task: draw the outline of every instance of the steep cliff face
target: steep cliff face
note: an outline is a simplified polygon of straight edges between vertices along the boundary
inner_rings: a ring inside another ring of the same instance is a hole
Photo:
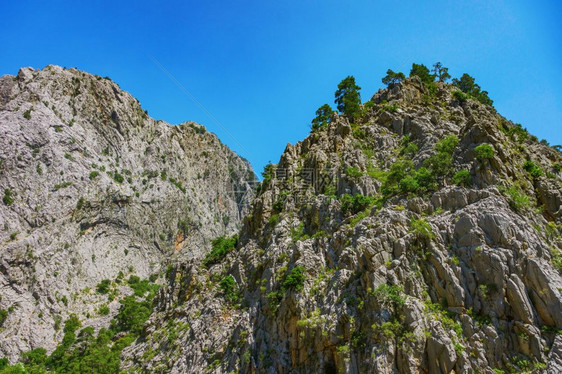
[[[430,90],[415,77],[380,91],[364,107],[362,116],[352,124],[346,117],[334,115],[331,122],[294,146],[288,145],[279,162],[269,169],[241,232],[239,245],[216,243],[213,252],[202,261],[190,260],[168,271],[168,283],[156,298],[156,307],[139,340],[123,352],[123,368],[142,372],[251,372],[284,373],[327,372],[433,373],[509,371],[562,372],[562,270],[561,245],[562,157],[558,151],[538,142],[522,128],[504,119],[492,108],[457,93],[455,87],[439,82]]]
[[[231,151],[203,127],[189,121],[177,127],[151,119],[134,98],[109,79],[55,66],[48,66],[42,70],[23,69],[15,76],[0,77],[0,196],[4,199],[0,206],[0,308],[4,312],[0,336],[0,354],[13,360],[21,353],[40,346],[52,350],[62,338],[62,322],[75,313],[85,326],[106,327],[119,306],[118,299],[131,290],[113,281],[135,275],[142,279],[158,273],[166,264],[177,258],[197,258],[210,249],[210,240],[218,236],[237,232],[252,195],[250,184],[255,179],[250,165]],[[96,292],[96,286],[105,279],[112,280],[112,296],[108,300],[106,288]]]

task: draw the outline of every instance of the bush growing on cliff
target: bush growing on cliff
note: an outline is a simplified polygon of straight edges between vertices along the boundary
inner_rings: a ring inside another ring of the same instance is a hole
[[[493,158],[494,154],[494,148],[489,144],[485,143],[477,146],[474,150],[476,159],[481,162],[484,162]]]
[[[453,162],[453,153],[459,142],[458,136],[450,135],[438,142],[434,149],[438,152],[426,159],[425,164],[433,174],[435,177],[447,177],[452,172]]]
[[[3,203],[8,206],[13,204],[14,202],[13,191],[10,189],[8,188],[4,190]]]
[[[109,292],[111,284],[111,281],[107,279],[105,279],[100,282],[100,283],[97,284],[96,289],[98,293],[102,294],[106,294]]]
[[[223,260],[229,252],[236,248],[238,244],[238,235],[235,235],[229,238],[219,237],[212,241],[212,250],[207,254],[203,260],[203,263],[207,268]]]
[[[430,225],[425,219],[421,218],[419,219],[412,219],[410,223],[411,231],[415,236],[421,239],[432,240],[435,236]]]
[[[519,212],[529,207],[530,205],[530,200],[528,196],[516,185],[511,185],[505,192],[509,198],[509,202],[512,208]]]
[[[282,284],[283,289],[288,290],[301,291],[304,287],[304,282],[306,278],[306,269],[302,266],[295,266],[291,271],[286,277]]]
[[[541,168],[532,161],[528,160],[523,164],[523,169],[529,173],[533,179],[534,179],[538,178],[544,174]]]
[[[462,103],[468,99],[469,97],[468,95],[461,91],[457,90],[453,92],[453,97],[458,101],[461,103]]]
[[[354,215],[364,210],[375,202],[373,197],[366,196],[359,194],[353,195],[345,194],[340,197],[340,200],[342,213],[346,216]]]
[[[223,294],[226,300],[230,302],[234,302],[238,301],[239,295],[238,291],[238,287],[234,278],[232,275],[226,275],[219,283],[219,287]]]
[[[1,309],[0,310],[0,327],[3,327],[3,325],[8,316],[9,312],[7,310]]]
[[[469,171],[467,170],[460,170],[453,175],[452,179],[455,184],[460,185],[467,186],[470,184],[471,180],[471,175]]]

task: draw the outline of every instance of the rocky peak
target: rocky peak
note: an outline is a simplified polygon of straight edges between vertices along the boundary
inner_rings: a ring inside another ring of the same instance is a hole
[[[491,107],[460,94],[455,86],[443,83],[425,85],[415,76],[378,92],[363,106],[361,116],[353,122],[340,114],[296,145],[288,145],[278,164],[266,167],[265,177],[241,231],[239,245],[224,252],[212,262],[192,262],[175,268],[161,293],[157,309],[146,326],[146,342],[139,342],[124,351],[125,367],[141,367],[148,372],[159,366],[173,372],[212,370],[223,372],[376,372],[385,373],[503,371],[560,371],[562,346],[559,332],[562,327],[561,228],[562,158],[559,152],[539,142],[520,126],[505,119]],[[190,325],[169,350],[160,351],[147,361],[146,354],[162,346],[167,334],[163,321]],[[174,360],[167,359],[180,352]]]

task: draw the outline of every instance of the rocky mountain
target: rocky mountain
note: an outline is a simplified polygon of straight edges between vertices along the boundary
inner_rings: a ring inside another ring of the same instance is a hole
[[[334,114],[331,120],[296,145],[288,145],[278,164],[266,168],[263,183],[243,226],[238,246],[218,243],[203,261],[188,261],[169,272],[167,286],[158,294],[154,311],[140,339],[122,352],[123,368],[132,372],[357,373],[383,373],[562,372],[561,245],[562,158],[559,151],[538,142],[521,127],[506,120],[491,107],[462,94],[452,85],[436,82],[428,87],[415,76],[378,92],[361,109],[361,115],[352,122],[344,116]]]
[[[459,85],[390,76],[389,87],[376,93],[369,101],[341,114],[320,109],[309,137],[293,146],[289,144],[276,165],[268,165],[248,211],[240,210],[242,196],[228,198],[226,185],[248,190],[243,178],[232,180],[212,173],[213,186],[201,185],[206,180],[200,147],[216,147],[209,155],[225,170],[229,164],[248,178],[249,167],[196,125],[173,127],[145,118],[139,104],[110,82],[72,70],[49,67],[40,72],[24,70],[16,77],[2,77],[2,126],[10,140],[2,148],[3,170],[1,186],[12,191],[4,196],[2,216],[9,224],[2,237],[2,309],[17,307],[36,317],[28,325],[16,310],[6,314],[1,347],[15,365],[3,367],[40,372],[159,373],[475,373],[562,372],[562,154],[496,112],[484,90],[459,90]],[[27,146],[28,127],[47,123],[42,114],[57,123],[45,131],[52,139],[48,147]],[[48,323],[61,312],[60,331],[34,341],[37,332],[57,330]],[[66,85],[67,95],[33,99],[30,93],[59,92]],[[90,135],[74,143],[62,134],[90,130]],[[84,93],[73,100],[73,87],[88,90],[105,94]],[[34,329],[35,335],[12,327],[16,322]],[[104,305],[109,307],[104,317],[91,318],[95,313]],[[68,293],[68,308],[63,308],[58,294]],[[186,200],[171,202],[173,192]],[[230,221],[218,217],[226,208]],[[76,78],[87,79],[88,84],[74,84]],[[44,197],[37,212],[36,196]],[[12,155],[25,153],[18,162]],[[90,181],[89,172],[100,172]],[[235,230],[242,214],[242,228]]]
[[[212,238],[237,232],[252,195],[253,172],[249,164],[231,151],[202,126],[189,121],[176,127],[150,118],[134,98],[109,79],[55,66],[48,66],[41,70],[21,69],[17,75],[0,77],[0,196],[4,197],[0,209],[0,308],[3,312],[0,333],[0,355],[14,360],[23,352],[39,347],[52,351],[63,337],[62,324],[73,313],[87,326],[106,327],[120,305],[118,299],[128,290],[120,284],[111,292],[112,298],[95,291],[101,281],[134,276],[144,279],[157,274],[174,258],[198,258],[209,249]]]

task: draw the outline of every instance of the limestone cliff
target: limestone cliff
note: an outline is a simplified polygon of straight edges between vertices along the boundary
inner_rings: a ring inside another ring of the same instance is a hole
[[[96,292],[96,285],[103,280],[134,275],[147,278],[175,259],[197,257],[210,249],[210,240],[218,236],[237,232],[252,195],[251,183],[254,175],[250,165],[231,151],[203,127],[190,121],[176,127],[150,118],[134,98],[109,79],[55,66],[48,66],[41,70],[21,69],[17,76],[3,76],[0,80],[0,196],[4,198],[0,208],[0,309],[7,311],[0,333],[0,355],[15,359],[20,353],[40,346],[52,350],[62,338],[62,322],[74,312],[86,326],[105,327],[119,306],[119,294],[127,289],[118,288],[112,301]],[[111,309],[108,315],[99,314],[100,307]]]
[[[110,81],[73,70],[49,67],[39,72],[24,68],[17,76],[0,78],[1,188],[3,192],[0,273],[4,318],[0,349],[14,362],[21,356],[22,368],[55,372],[143,373],[475,373],[562,372],[562,154],[496,112],[489,99],[482,103],[450,84],[410,78],[377,92],[352,119],[334,112],[301,142],[288,146],[277,164],[265,167],[264,178],[250,204],[251,168],[195,123],[175,127],[149,119],[135,100]]]

